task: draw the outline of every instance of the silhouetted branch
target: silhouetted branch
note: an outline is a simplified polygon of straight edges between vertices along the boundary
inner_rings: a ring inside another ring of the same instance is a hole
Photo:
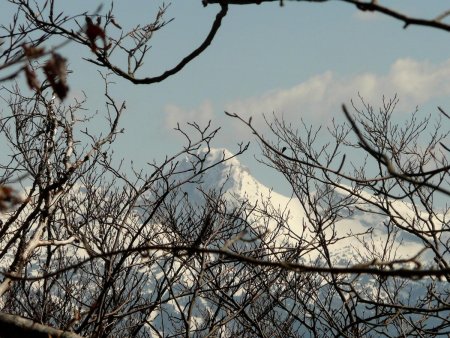
[[[39,337],[46,338],[50,337],[71,338],[81,338],[83,337],[73,332],[61,330],[45,325],[36,322],[22,317],[17,315],[13,315],[4,313],[0,313],[0,336],[5,338],[10,337]]]
[[[450,24],[444,23],[443,20],[449,16],[450,11],[445,11],[437,15],[433,19],[429,19],[418,17],[414,17],[380,4],[377,0],[364,1],[360,0],[337,0],[339,1],[354,5],[359,11],[367,11],[380,13],[398,20],[404,22],[404,29],[411,25],[429,27],[445,31],[450,32]],[[279,2],[281,5],[285,2],[302,2],[321,3],[332,2],[328,0],[255,0],[202,0],[202,2],[205,6],[209,4],[221,4],[225,3],[231,5],[259,5],[263,3]]]
[[[212,42],[221,25],[223,19],[226,15],[228,10],[228,4],[221,4],[221,9],[217,15],[207,36],[203,42],[192,52],[181,60],[177,65],[158,76],[142,78],[136,78],[131,74],[112,64],[106,56],[102,52],[97,52],[97,60],[87,59],[89,61],[99,66],[108,68],[116,74],[130,81],[135,84],[147,84],[158,83],[179,72],[191,61],[201,54]]]

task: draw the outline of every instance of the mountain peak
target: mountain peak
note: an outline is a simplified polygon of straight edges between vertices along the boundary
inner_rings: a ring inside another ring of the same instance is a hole
[[[184,165],[189,165],[201,159],[203,169],[208,168],[202,176],[201,183],[201,187],[206,190],[215,189],[221,189],[225,192],[231,191],[235,192],[239,191],[242,184],[241,182],[244,177],[251,177],[248,168],[241,164],[235,155],[227,149],[223,148],[203,148],[198,150],[196,155],[187,156]]]
[[[206,148],[198,149],[197,156],[205,160],[205,164],[211,165],[220,161],[224,159],[228,159],[226,162],[222,163],[225,167],[231,167],[235,166],[238,167],[242,166],[240,162],[237,158],[236,155],[231,152],[225,148],[210,148],[204,147]]]

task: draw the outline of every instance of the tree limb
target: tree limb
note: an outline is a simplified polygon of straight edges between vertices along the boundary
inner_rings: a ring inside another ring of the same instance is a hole
[[[61,330],[48,326],[37,323],[31,320],[17,315],[13,315],[0,312],[0,338],[22,337],[47,338],[51,337],[66,338],[82,338],[82,336],[74,333]]]

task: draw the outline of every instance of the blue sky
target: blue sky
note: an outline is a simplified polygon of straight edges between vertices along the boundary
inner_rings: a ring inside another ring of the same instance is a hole
[[[350,5],[334,1],[329,3],[316,4],[288,2],[281,8],[275,3],[247,6],[231,6],[219,32],[209,49],[178,74],[161,83],[148,86],[137,86],[115,77],[110,78],[116,82],[112,90],[116,98],[126,100],[128,109],[121,122],[126,131],[117,141],[114,151],[117,157],[140,166],[180,149],[183,143],[173,130],[178,120],[182,124],[191,121],[205,123],[211,119],[213,126],[222,126],[222,131],[213,145],[235,150],[237,142],[254,140],[247,130],[224,116],[224,110],[252,117],[261,131],[267,132],[261,120],[261,114],[282,114],[287,121],[295,124],[300,118],[317,125],[329,122],[333,117],[341,119],[340,104],[357,98],[358,91],[374,106],[379,105],[383,94],[390,97],[398,93],[400,101],[397,113],[401,115],[413,111],[417,105],[426,113],[437,114],[435,106],[440,105],[450,111],[450,35],[433,29],[416,27],[402,28],[402,23],[388,17],[359,12]],[[156,75],[171,67],[200,43],[207,33],[218,9],[214,4],[204,9],[200,0],[175,0],[170,6],[166,16],[176,19],[155,36],[141,76]],[[88,96],[89,109],[104,111],[103,88],[95,66],[81,60],[79,56],[85,56],[78,46],[70,45],[60,52],[67,57],[74,72],[70,80],[72,96],[78,96],[83,89]],[[159,1],[118,1],[114,4],[117,21],[125,28],[147,22],[154,17]],[[260,153],[255,141],[250,149],[241,160],[257,178],[267,185],[284,190],[282,179],[271,170],[265,169],[252,158]],[[438,0],[397,1],[386,2],[411,14],[432,17],[446,9],[446,1]],[[61,2],[61,8],[72,13],[95,9],[100,2],[85,1]],[[98,128],[103,124],[98,118]]]

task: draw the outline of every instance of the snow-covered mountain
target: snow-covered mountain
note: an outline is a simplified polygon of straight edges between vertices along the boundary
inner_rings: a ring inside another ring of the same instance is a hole
[[[390,215],[403,229],[390,226],[388,214],[374,207],[379,197],[360,191],[358,198],[351,195],[352,188],[344,185],[335,186],[326,197],[333,203],[345,202],[333,218],[325,218],[332,213],[324,203],[314,210],[308,203],[315,203],[318,192],[311,191],[311,202],[301,203],[296,196],[283,196],[254,178],[244,165],[226,149],[201,149],[170,168],[176,173],[170,178],[181,183],[194,172],[203,172],[200,181],[184,184],[153,214],[156,197],[160,196],[158,187],[133,206],[119,195],[105,194],[95,186],[74,188],[64,202],[64,207],[73,214],[67,223],[66,214],[55,213],[61,224],[66,224],[84,240],[57,252],[62,257],[54,262],[72,263],[90,256],[85,247],[90,246],[97,252],[129,243],[132,238],[138,238],[137,245],[191,245],[202,235],[199,247],[222,248],[231,241],[236,246],[225,246],[234,252],[262,260],[327,266],[329,259],[334,267],[396,260],[413,257],[423,249],[425,240],[446,242],[448,235],[426,232],[429,225],[438,230],[447,216],[430,217],[425,211],[414,210],[407,202],[393,200],[387,205]],[[131,255],[129,265],[111,287],[111,312],[127,318],[118,326],[118,331],[131,327],[145,318],[145,336],[186,336],[187,322],[194,336],[235,337],[244,331],[247,337],[314,337],[340,337],[340,330],[349,324],[349,313],[365,320],[380,332],[391,333],[417,317],[430,327],[437,326],[434,319],[414,314],[399,322],[400,315],[387,305],[385,314],[379,315],[372,301],[413,308],[422,306],[425,295],[432,287],[434,294],[448,294],[448,284],[432,280],[384,280],[371,276],[340,275],[338,283],[329,275],[316,273],[306,274],[250,264],[212,254],[189,254],[184,248],[180,251],[155,249]],[[65,283],[78,292],[77,302],[88,305],[81,310],[87,311],[103,280],[104,265],[110,262],[97,259],[92,265],[85,264],[54,288],[55,300],[59,301],[67,288]],[[205,232],[201,231],[208,214],[204,214],[205,193],[221,191],[229,205],[224,212],[212,217]],[[41,274],[46,262],[46,250],[39,250],[29,265],[28,274]],[[232,213],[233,206],[238,206],[247,201],[248,219]],[[420,260],[424,265],[434,265],[432,250],[420,255]],[[420,239],[409,231],[411,226],[422,230]],[[264,335],[250,326],[260,321]],[[122,288],[124,298],[116,297],[114,290]],[[26,295],[15,295],[21,305]],[[325,217],[320,230],[316,220]],[[355,291],[369,303],[355,298]],[[248,228],[252,228],[242,237],[238,236]],[[36,295],[41,286],[34,284]],[[107,208],[114,202],[116,208]],[[353,307],[349,312],[348,303]]]
[[[224,192],[238,196],[242,198],[257,199],[263,196],[267,196],[271,193],[268,188],[253,178],[248,168],[240,163],[240,161],[229,151],[225,149],[205,149],[198,150],[197,157],[203,160],[203,169],[208,168],[202,176],[200,187],[206,190],[216,190],[220,189]],[[184,162],[179,165],[178,170],[183,171],[192,167],[192,163],[197,161],[196,157],[191,156],[185,158]],[[190,194],[194,199],[198,199],[198,184],[189,184],[182,189]],[[230,159],[224,162],[220,162],[224,159]],[[281,200],[284,196],[278,195]]]
[[[305,210],[297,198],[280,194],[255,179],[248,168],[240,163],[239,159],[226,149],[203,149],[198,152],[197,157],[204,159],[203,168],[212,167],[203,174],[200,185],[203,191],[216,190],[221,190],[232,200],[248,200],[252,206],[269,200],[273,210],[282,210],[287,217],[286,222],[286,231],[311,241],[316,234],[312,232]],[[366,204],[365,201],[360,201],[356,199],[350,213],[346,214],[336,221],[335,226],[325,232],[334,231],[337,238],[349,238],[340,240],[330,246],[331,253],[335,261],[347,265],[351,262],[360,263],[364,258],[360,255],[365,252],[369,243],[381,252],[387,243],[391,243],[396,254],[395,259],[411,257],[423,249],[423,243],[406,231],[398,231],[393,242],[393,235],[386,226],[387,217],[376,210],[372,212],[362,211],[358,204]],[[410,204],[400,201],[392,201],[391,208],[393,213],[406,217],[415,218],[415,213]],[[202,199],[198,184],[187,184],[182,188],[191,198],[194,203],[201,203]],[[342,189],[337,188],[335,194],[339,197],[348,196],[350,187],[342,185]],[[179,167],[184,169],[190,168],[193,159],[188,157]],[[317,258],[320,252],[309,252],[309,257],[312,261]],[[366,193],[361,192],[365,199],[376,198]],[[226,157],[231,159],[217,165],[216,164]],[[420,257],[425,258],[427,253]],[[429,217],[425,213],[423,217]]]
[[[394,267],[415,268],[413,263],[404,264],[400,260],[411,258],[421,252],[419,260],[422,266],[436,266],[432,250],[422,251],[425,247],[424,241],[434,240],[427,227],[432,226],[438,229],[448,216],[431,217],[423,210],[415,210],[410,203],[400,200],[385,201],[390,215],[376,207],[380,197],[358,190],[359,197],[351,196],[352,187],[342,185],[335,186],[330,197],[336,201],[349,201],[331,221],[325,221],[323,230],[315,228],[314,218],[326,216],[329,211],[324,207],[316,209],[318,216],[307,203],[302,204],[296,197],[285,196],[274,191],[254,178],[249,169],[241,164],[238,159],[225,149],[199,150],[196,156],[186,158],[178,167],[180,173],[191,169],[196,158],[202,159],[202,168],[212,167],[202,175],[200,186],[193,182],[182,187],[190,202],[201,206],[204,201],[202,192],[221,190],[230,202],[247,200],[250,206],[265,206],[252,209],[252,216],[256,221],[248,226],[256,227],[267,220],[268,245],[257,248],[257,252],[266,250],[267,255],[259,259],[280,260],[318,266],[327,266],[327,256],[335,267],[344,267],[365,264],[370,265],[376,262],[397,261]],[[423,325],[430,327],[438,326],[439,322],[432,317],[426,318],[414,313],[397,322],[395,310],[391,321],[387,305],[386,315],[379,315],[379,308],[373,306],[376,302],[408,307],[421,307],[430,287],[442,293],[448,292],[447,283],[429,279],[421,280],[385,280],[366,275],[339,275],[339,286],[335,286],[330,275],[312,274],[307,276],[289,271],[284,279],[265,271],[261,276],[257,274],[249,282],[239,272],[244,264],[237,263],[227,272],[235,291],[228,296],[237,304],[241,304],[249,295],[258,294],[264,302],[249,303],[245,311],[257,314],[261,311],[272,316],[267,327],[270,336],[288,320],[290,332],[302,337],[329,337],[340,336],[339,328],[348,324],[347,304],[351,304],[358,318],[368,318],[367,322],[379,328],[377,334],[396,335],[399,327],[415,320],[423,320]],[[199,328],[204,324],[205,313],[213,313],[218,306],[206,296],[198,305],[195,320]],[[164,321],[168,321],[169,316],[161,312],[152,317],[160,333],[164,331]],[[299,247],[298,257],[274,254],[277,250],[286,252]],[[266,209],[279,216],[268,220],[260,214]],[[226,325],[221,333],[225,337],[231,336],[226,331],[236,323],[230,319],[230,325]],[[185,273],[183,281],[186,285],[192,284],[193,277]],[[445,233],[438,233],[439,239],[443,243],[449,238]],[[412,226],[419,232],[422,239],[410,232]],[[211,288],[221,289],[227,285],[220,282]],[[217,262],[218,257],[211,256],[211,266]],[[308,325],[316,326],[314,334],[308,329]],[[330,330],[333,320],[337,327],[336,331]],[[321,240],[329,241],[328,245],[322,247]],[[227,161],[220,163],[223,158],[232,158]],[[228,279],[222,274],[218,280]],[[251,266],[247,273],[253,274]],[[188,306],[190,299],[182,304]],[[317,193],[311,190],[312,197]],[[361,298],[355,298],[356,292]],[[313,318],[320,318],[316,323]]]

